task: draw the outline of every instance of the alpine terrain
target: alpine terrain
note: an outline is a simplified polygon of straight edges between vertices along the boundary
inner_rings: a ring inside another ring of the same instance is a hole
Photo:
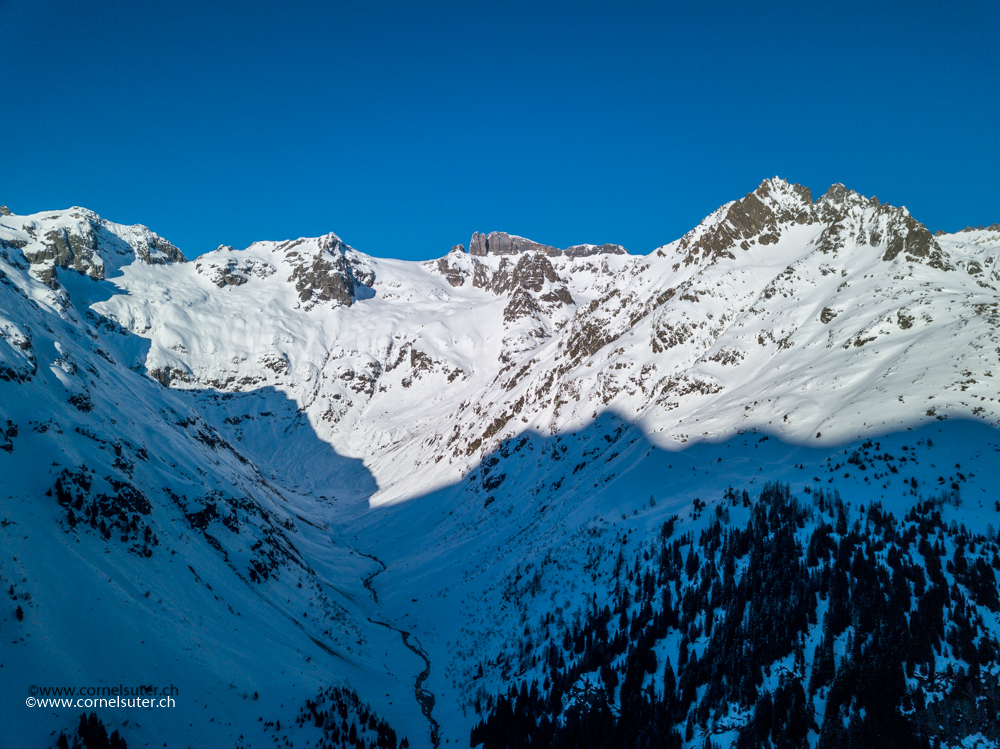
[[[835,184],[815,202],[808,189],[774,178],[711,214],[683,237],[642,256],[611,244],[555,248],[502,232],[481,233],[429,263],[382,259],[352,249],[335,235],[219,248],[193,260],[146,227],[114,224],[81,207],[20,216],[0,207],[0,685],[2,747],[563,747],[998,747],[1000,730],[1000,225],[935,235],[908,212]],[[135,695],[171,696],[173,705],[135,707]]]

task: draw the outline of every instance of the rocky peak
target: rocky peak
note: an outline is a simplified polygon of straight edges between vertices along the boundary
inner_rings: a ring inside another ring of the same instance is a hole
[[[841,183],[833,183],[824,194],[817,202],[828,203],[839,206],[849,199],[852,195],[860,197],[858,193],[848,188]]]
[[[777,213],[790,213],[794,216],[803,210],[811,208],[813,204],[811,191],[808,187],[788,182],[778,176],[763,180],[753,194],[768,205]]]
[[[816,203],[817,214],[820,220],[829,223],[840,220],[848,213],[853,210],[877,209],[883,206],[877,197],[868,198],[840,183],[834,183]],[[894,210],[900,210],[889,206],[885,206]]]
[[[766,180],[752,193],[719,209],[678,242],[677,249],[684,265],[736,258],[736,248],[746,251],[757,245],[768,245],[777,242],[788,227],[805,224],[820,224],[820,233],[815,241],[818,249],[827,254],[836,253],[850,241],[859,246],[879,248],[883,260],[891,261],[901,256],[906,262],[918,262],[942,269],[951,269],[953,265],[927,228],[912,217],[906,209],[881,203],[876,197],[868,198],[836,182],[813,204],[809,189],[778,178]]]
[[[887,236],[887,246],[882,259],[891,262],[901,254],[908,262],[921,262],[943,270],[952,270],[953,267],[937,241],[925,225],[915,219],[903,209],[892,209],[898,213],[890,218]]]
[[[551,257],[565,256],[573,258],[602,254],[627,254],[627,250],[620,245],[614,244],[593,245],[589,244],[571,246],[564,250],[541,244],[525,238],[503,232],[491,232],[485,235],[475,231],[470,241],[469,254],[482,257],[488,255],[511,255],[529,252],[541,253]]]
[[[375,280],[374,272],[356,257],[356,253],[334,234],[330,234],[314,239],[302,239],[281,244],[276,249],[284,252],[286,261],[294,267],[288,281],[294,284],[300,300],[308,309],[320,303],[329,302],[350,306],[357,299],[359,287],[371,287]]]
[[[508,255],[519,254],[523,252],[541,252],[552,255],[560,254],[560,251],[555,248],[541,244],[525,238],[503,232],[491,232],[485,235],[475,231],[470,241],[470,254],[477,256],[485,256],[489,254],[500,255]]]
[[[907,262],[919,262],[942,270],[953,270],[954,266],[926,226],[912,217],[906,208],[881,203],[877,197],[868,198],[836,182],[816,204],[820,220],[828,225],[820,237],[818,247],[826,253],[838,251],[849,238],[858,245],[882,248],[882,260],[889,262],[901,258]]]
[[[9,216],[13,214],[6,205],[0,205],[0,216]]]
[[[723,259],[735,259],[734,251],[737,247],[745,251],[757,244],[764,245],[777,243],[784,227],[791,224],[811,223],[813,206],[810,189],[776,177],[762,182],[755,191],[719,210],[682,238],[678,247],[685,259],[685,264]]]
[[[177,247],[142,225],[127,226],[106,221],[92,211],[77,206],[66,210],[23,216],[6,213],[10,219],[5,226],[18,236],[12,242],[21,249],[36,278],[55,290],[59,288],[55,269],[72,269],[98,280],[104,279],[108,273],[135,260],[148,264],[186,262],[186,258]]]
[[[628,254],[627,250],[622,246],[617,244],[606,243],[602,245],[594,245],[588,244],[571,246],[562,251],[562,254],[569,258],[587,257],[599,254],[614,254],[621,255]]]

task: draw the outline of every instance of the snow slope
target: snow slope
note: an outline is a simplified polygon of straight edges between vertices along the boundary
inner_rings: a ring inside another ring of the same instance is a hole
[[[552,259],[539,253],[478,257],[455,251],[439,261],[421,264],[369,258],[338,243],[339,257],[373,275],[372,287],[352,303],[299,301],[289,280],[301,256],[318,257],[324,240],[256,244],[241,253],[222,248],[191,265],[131,266],[115,284],[125,292],[94,308],[150,340],[149,368],[179,372],[177,386],[246,390],[268,385],[288,393],[308,415],[318,434],[343,453],[364,459],[381,487],[376,503],[418,492],[410,466],[418,466],[429,487],[453,480],[503,439],[529,428],[554,433],[586,423],[608,408],[627,416],[666,445],[770,425],[797,442],[825,431],[828,440],[842,440],[876,427],[883,431],[939,414],[973,414],[996,423],[989,379],[997,365],[997,231],[933,237],[903,209],[884,206],[837,186],[814,205],[802,189],[771,179],[745,198],[724,206],[685,237],[644,257],[613,255]],[[207,268],[240,262],[274,271],[220,290],[206,280]],[[878,403],[878,419],[864,417]],[[770,405],[755,404],[766,391]]]

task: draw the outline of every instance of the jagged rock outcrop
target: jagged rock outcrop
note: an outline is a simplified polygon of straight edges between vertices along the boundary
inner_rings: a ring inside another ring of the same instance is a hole
[[[900,253],[905,251],[908,260],[920,260],[925,261],[933,267],[944,269],[947,264],[943,257],[940,247],[927,228],[907,214],[896,221],[893,226],[895,230],[888,236],[888,246],[882,258],[888,262],[896,258]]]
[[[560,280],[551,263],[543,254],[531,253],[521,256],[513,266],[507,259],[502,260],[499,269],[494,275],[491,285],[491,290],[498,294],[507,293],[517,288],[522,288],[537,292],[541,290],[545,282],[558,283]]]
[[[723,259],[735,259],[734,250],[738,247],[746,252],[755,244],[766,245],[776,243],[781,236],[783,225],[808,223],[813,219],[811,208],[813,204],[810,189],[797,184],[790,184],[775,178],[763,182],[755,191],[715,212],[712,217],[681,239],[679,249],[686,253],[685,264]]]
[[[815,243],[825,254],[835,254],[849,242],[860,246],[883,247],[883,260],[892,261],[901,256],[907,262],[918,262],[943,270],[953,269],[935,238],[923,224],[915,220],[906,209],[881,203],[877,197],[867,198],[839,183],[834,184],[814,204],[808,188],[775,178],[764,181],[755,191],[719,209],[679,241],[677,248],[682,258],[677,267],[736,259],[736,249],[747,251],[758,245],[776,244],[785,232],[798,225],[825,225]]]
[[[452,287],[458,287],[464,285],[465,281],[465,277],[459,265],[450,265],[449,258],[453,256],[459,258],[465,255],[465,247],[461,244],[456,244],[451,249],[448,256],[441,258],[436,261],[437,270],[441,273]]]
[[[491,232],[486,235],[476,232],[470,241],[470,254],[477,256],[484,256],[488,254],[501,255],[519,254],[523,252],[541,252],[552,255],[561,252],[553,247],[541,244],[525,238],[503,232]]]
[[[4,245],[23,248],[23,256],[30,265],[34,276],[53,289],[59,288],[55,269],[72,269],[98,280],[104,279],[108,272],[136,259],[146,264],[183,263],[187,260],[177,247],[142,225],[126,226],[106,221],[93,212],[82,208],[73,209],[23,217],[20,225],[15,228],[20,237],[7,239]]]
[[[470,240],[469,255],[484,257],[488,255],[509,255],[530,252],[538,252],[551,257],[563,256],[572,257],[586,257],[598,254],[627,254],[627,250],[620,245],[614,244],[592,245],[575,245],[563,250],[504,232],[492,232],[486,234],[475,232]]]
[[[24,254],[27,260],[34,266],[39,266],[36,270],[37,277],[52,288],[58,288],[58,282],[55,276],[56,268],[72,268],[95,279],[104,279],[103,262],[94,262],[98,247],[96,237],[89,222],[81,227],[81,232],[72,232],[63,227],[52,229],[44,234],[41,248],[34,250],[26,250]]]
[[[453,287],[461,287],[470,279],[473,287],[486,289],[499,296],[508,295],[515,296],[518,292],[533,293],[538,298],[522,299],[509,308],[505,318],[509,321],[525,316],[521,311],[528,310],[542,314],[538,302],[562,305],[574,305],[573,297],[566,285],[566,279],[560,277],[550,259],[564,256],[562,251],[549,252],[550,248],[525,240],[508,245],[518,247],[515,260],[513,252],[506,252],[507,244],[499,245],[503,250],[497,266],[485,261],[485,255],[472,253],[466,255],[462,245],[455,245],[447,256],[428,262],[427,267],[436,271]],[[577,252],[570,257],[586,257],[604,252],[612,254],[627,254],[619,245],[581,245],[570,249]],[[472,248],[478,253],[483,252],[482,235],[476,234],[473,238]],[[505,240],[521,240],[504,234]],[[530,246],[541,249],[524,249]]]
[[[543,316],[542,311],[538,303],[532,295],[522,288],[518,288],[513,293],[510,301],[504,311],[504,321],[509,324],[523,318],[533,318],[537,319]]]
[[[295,283],[295,288],[302,302],[316,301],[321,302],[332,301],[349,306],[353,303],[354,285],[348,266],[342,256],[325,257],[318,254],[309,265],[304,263],[295,269],[288,280]]]
[[[351,249],[332,233],[318,239],[318,252],[300,252],[307,240],[292,241],[284,248],[286,258],[294,264],[294,269],[288,280],[293,283],[301,301],[310,307],[318,303],[329,302],[350,306],[355,299],[358,286],[371,286],[374,282],[374,273],[358,264],[350,262],[347,253]]]
[[[511,300],[504,314],[505,321],[510,322],[529,316],[541,318],[543,314],[538,301],[571,306],[574,302],[564,280],[559,277],[548,258],[543,254],[531,252],[521,255],[516,264],[511,264],[507,258],[503,258],[499,268],[492,277],[489,288],[498,295],[510,294]]]
[[[238,253],[231,246],[221,246],[207,259],[203,258],[196,261],[195,266],[199,274],[207,276],[219,289],[228,286],[241,286],[247,283],[252,277],[265,278],[276,272],[274,266],[266,262],[252,258],[237,257]],[[232,256],[225,259],[219,258],[219,254],[228,254]]]
[[[465,281],[465,277],[462,273],[461,269],[455,266],[449,265],[448,257],[437,259],[436,265],[438,270],[451,286],[456,287],[462,286]]]
[[[816,209],[821,221],[830,224],[819,244],[826,252],[837,251],[848,237],[859,245],[876,247],[885,245],[882,259],[889,262],[902,255],[907,262],[919,262],[943,270],[953,270],[937,241],[925,225],[913,218],[905,208],[880,203],[877,197],[867,198],[837,182],[816,202]]]
[[[628,254],[627,250],[622,246],[617,244],[606,243],[602,245],[590,245],[588,244],[571,246],[562,251],[563,255],[573,258],[584,257],[588,257],[600,254],[610,254],[623,255]]]

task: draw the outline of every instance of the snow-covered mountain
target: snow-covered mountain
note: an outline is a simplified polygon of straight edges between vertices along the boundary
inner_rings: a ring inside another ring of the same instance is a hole
[[[41,746],[75,725],[81,709],[21,707],[27,685],[175,683],[178,706],[127,718],[105,709],[102,719],[133,744],[263,746],[285,735],[316,742],[324,729],[316,696],[333,686],[346,714],[374,741],[379,718],[415,746],[462,741],[513,679],[555,680],[524,657],[528,632],[583,631],[606,599],[637,616],[643,602],[621,603],[622,549],[635,577],[657,552],[667,521],[680,534],[707,532],[719,522],[753,524],[753,511],[730,497],[760,494],[766,481],[789,481],[802,502],[841,492],[847,515],[874,502],[899,518],[933,494],[944,524],[963,524],[943,544],[996,548],[1000,408],[993,370],[1000,376],[1000,225],[935,236],[906,211],[835,185],[815,203],[807,189],[776,178],[714,212],[687,235],[642,257],[613,244],[554,248],[501,232],[479,234],[438,260],[418,263],[364,256],[334,236],[220,248],[191,261],[147,228],[116,225],[80,208],[21,216],[0,209],[0,396],[3,586],[12,599],[0,656],[16,745]],[[700,714],[688,743],[702,746],[706,732],[731,743],[752,714],[736,719]],[[681,639],[663,631],[656,682]],[[826,509],[803,514],[803,549]],[[983,603],[982,632],[1000,634],[997,613]],[[823,645],[821,616],[803,636]],[[623,687],[609,692],[614,710],[625,711]],[[827,697],[809,695],[821,716]]]

